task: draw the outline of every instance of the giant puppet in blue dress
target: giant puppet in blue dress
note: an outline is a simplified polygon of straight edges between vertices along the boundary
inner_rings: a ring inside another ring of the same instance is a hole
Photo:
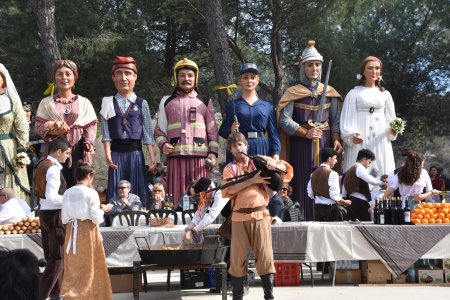
[[[240,69],[240,84],[242,88],[242,96],[235,100],[227,103],[224,120],[219,130],[219,135],[225,139],[232,133],[238,131],[245,135],[249,145],[248,152],[249,155],[260,155],[271,156],[278,160],[281,147],[276,121],[275,110],[271,102],[265,100],[258,97],[256,89],[259,83],[259,71],[255,63],[244,63]],[[227,150],[227,163],[232,161],[231,154]]]

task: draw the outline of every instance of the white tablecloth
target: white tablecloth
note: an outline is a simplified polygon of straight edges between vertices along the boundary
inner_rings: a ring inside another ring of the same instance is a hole
[[[308,262],[347,260],[376,260],[381,259],[377,253],[356,228],[347,223],[331,223],[304,222],[300,223],[295,223],[276,225],[272,226],[272,232],[278,232],[272,235],[278,239],[274,243],[274,252],[280,251],[291,252],[301,251],[299,245],[285,238],[280,245],[280,240],[283,235],[292,236],[285,231],[290,230],[294,231],[294,234],[301,231],[307,230],[306,256],[304,260]],[[136,245],[135,237],[147,237],[152,245],[162,244],[162,236],[159,232],[163,232],[167,244],[179,244],[182,239],[184,229],[186,225],[179,225],[172,228],[148,227],[130,227],[133,231],[132,235],[124,242],[112,253],[108,256],[107,261],[108,266],[132,266],[132,262],[140,259]],[[0,245],[10,249],[21,248],[28,248],[40,258],[43,257],[43,251],[39,246],[26,235],[2,235],[0,238]],[[447,235],[429,250],[422,258],[444,258],[449,257],[448,249],[450,249],[450,235]],[[102,231],[115,230],[114,228],[101,228]],[[210,225],[211,228],[218,228],[219,225]],[[289,247],[289,249],[277,250]]]

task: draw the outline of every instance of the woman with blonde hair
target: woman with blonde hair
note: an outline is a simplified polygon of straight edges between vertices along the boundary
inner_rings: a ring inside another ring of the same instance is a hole
[[[155,209],[164,209],[165,203],[164,198],[165,200],[165,193],[164,186],[160,183],[156,183],[153,188],[152,193],[152,197],[151,202],[150,200],[151,205],[150,209],[154,210]]]
[[[59,60],[54,63],[53,74],[57,93],[42,99],[37,110],[35,128],[36,133],[40,136],[48,143],[55,137],[60,136],[67,138],[72,146],[72,155],[66,163],[63,172],[68,188],[76,184],[75,175],[77,161],[82,160],[92,165],[92,157],[95,151],[94,145],[97,131],[97,117],[90,101],[86,98],[80,95],[75,94],[73,90],[78,77],[78,67],[72,60]]]

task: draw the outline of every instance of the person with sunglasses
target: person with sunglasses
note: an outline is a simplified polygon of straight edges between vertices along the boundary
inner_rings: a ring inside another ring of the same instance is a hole
[[[292,189],[291,185],[287,183],[283,183],[283,185],[279,193],[283,202],[284,206],[283,213],[283,217],[282,221],[285,222],[299,222],[303,220],[303,217],[300,208],[300,204],[296,201],[291,200],[290,197],[292,194],[293,189]]]
[[[149,210],[160,209],[164,209],[165,203],[164,198],[165,200],[165,193],[164,186],[160,183],[156,183],[153,188],[152,192],[152,196],[149,203],[151,204],[148,208]]]
[[[121,180],[118,185],[117,194],[110,199],[106,205],[102,205],[102,209],[104,210],[105,214],[105,220],[106,226],[112,226],[112,222],[114,218],[118,214],[123,211],[138,211],[142,209],[142,204],[139,196],[131,193],[131,183],[126,180]]]

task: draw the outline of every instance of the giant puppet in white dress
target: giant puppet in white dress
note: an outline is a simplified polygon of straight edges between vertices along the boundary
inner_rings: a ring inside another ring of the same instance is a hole
[[[369,173],[375,177],[379,177],[384,174],[388,174],[395,169],[395,163],[391,141],[395,140],[397,136],[390,128],[390,124],[396,117],[394,103],[391,94],[379,85],[379,80],[381,69],[381,61],[373,57],[368,57],[363,62],[361,67],[362,81],[362,85],[354,87],[346,96],[343,105],[340,118],[340,125],[341,137],[344,143],[344,172],[346,172],[356,161],[358,151],[364,148],[370,149],[375,153],[376,159],[369,167]],[[379,67],[377,75],[375,68],[372,68],[373,73],[368,70],[373,62],[377,62]],[[368,86],[367,82],[374,75],[375,86]]]

